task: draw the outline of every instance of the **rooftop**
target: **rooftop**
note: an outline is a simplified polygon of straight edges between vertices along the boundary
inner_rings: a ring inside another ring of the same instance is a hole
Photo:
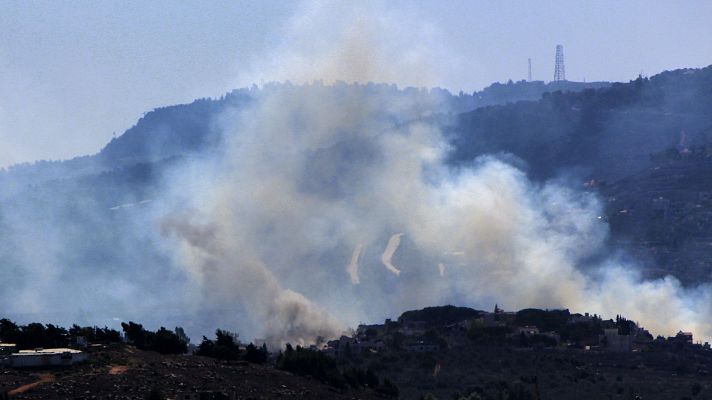
[[[65,348],[51,348],[49,349],[43,349],[25,350],[21,350],[17,353],[13,353],[13,356],[23,355],[21,356],[30,355],[50,355],[67,353],[78,354],[83,352],[75,349]]]

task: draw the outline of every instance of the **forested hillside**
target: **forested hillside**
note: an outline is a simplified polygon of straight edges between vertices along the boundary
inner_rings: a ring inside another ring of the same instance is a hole
[[[458,116],[451,127],[450,137],[454,146],[453,161],[466,162],[482,154],[506,152],[513,154],[525,161],[532,176],[545,179],[553,177],[565,170],[576,169],[585,176],[609,181],[622,178],[651,165],[651,155],[669,147],[708,143],[712,138],[712,66],[699,70],[680,70],[662,73],[650,78],[640,78],[629,83],[615,83],[611,87],[566,93],[556,92],[546,94],[539,102],[524,102],[480,108]]]
[[[164,107],[148,112],[131,128],[107,144],[98,154],[65,161],[44,161],[10,167],[0,172],[0,256],[4,266],[0,271],[0,279],[8,283],[5,296],[21,301],[20,293],[30,287],[51,287],[55,278],[67,282],[64,289],[81,293],[86,281],[113,279],[116,291],[106,295],[120,309],[123,297],[158,280],[181,280],[170,269],[172,253],[166,247],[157,226],[149,230],[138,221],[154,219],[164,211],[155,199],[165,196],[165,181],[183,172],[186,161],[221,153],[226,135],[241,135],[225,121],[240,114],[262,91],[287,90],[297,97],[329,91],[340,102],[365,102],[372,116],[394,126],[426,121],[438,123],[452,145],[449,155],[452,164],[469,163],[482,154],[501,154],[539,181],[564,175],[576,178],[575,185],[588,181],[611,183],[654,166],[654,154],[667,151],[680,155],[687,147],[708,145],[712,131],[712,66],[699,70],[678,70],[611,86],[600,84],[522,82],[493,85],[478,93],[453,95],[441,89],[428,90],[379,84],[354,85],[339,83],[329,86],[318,83],[302,86],[275,84],[237,90],[217,99],[200,99],[190,104]],[[613,215],[623,209],[613,200],[608,210],[615,241],[623,243],[623,238],[646,238],[667,250],[647,256],[660,271],[674,273],[680,263],[669,263],[657,256],[686,246],[683,236],[651,232],[644,217],[637,222],[635,230],[626,229]],[[636,199],[648,204],[650,195],[627,191],[624,197],[612,192],[601,192],[604,196]],[[712,266],[705,263],[687,276],[691,279],[710,273]],[[40,300],[37,309],[63,298],[60,292],[55,297]],[[157,304],[171,304],[171,297],[152,299]],[[343,155],[350,157],[349,143],[341,143]],[[635,243],[634,248],[651,249],[648,244]]]

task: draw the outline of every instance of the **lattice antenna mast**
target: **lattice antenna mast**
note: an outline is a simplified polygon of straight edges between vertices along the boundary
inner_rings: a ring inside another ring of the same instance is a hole
[[[565,72],[564,60],[563,45],[557,45],[556,48],[555,64],[554,81],[566,81]]]
[[[528,81],[531,82],[532,80],[531,60],[531,58],[528,58]]]

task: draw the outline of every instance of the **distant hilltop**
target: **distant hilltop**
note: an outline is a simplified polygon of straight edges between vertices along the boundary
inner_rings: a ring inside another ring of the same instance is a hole
[[[692,333],[680,331],[677,335],[666,338],[659,335],[656,339],[644,328],[620,315],[613,319],[603,319],[600,315],[585,313],[572,313],[567,309],[554,309],[550,310],[527,308],[515,312],[505,311],[496,305],[491,312],[447,305],[404,312],[396,321],[388,319],[382,324],[360,325],[353,336],[345,336],[315,347],[335,357],[343,357],[347,345],[351,353],[359,354],[363,351],[405,351],[421,353],[434,353],[466,345],[503,345],[521,348],[551,348],[609,352],[656,351],[663,349],[681,349],[680,345],[690,346],[699,351],[710,351],[709,343],[694,345]]]

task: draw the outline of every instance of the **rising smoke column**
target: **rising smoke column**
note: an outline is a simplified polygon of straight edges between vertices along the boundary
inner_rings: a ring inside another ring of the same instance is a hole
[[[410,308],[456,301],[487,309],[496,301],[512,309],[527,307],[563,307],[605,315],[624,314],[658,333],[671,334],[680,329],[691,329],[697,336],[711,337],[709,286],[686,289],[673,277],[643,282],[635,267],[612,256],[595,265],[581,266],[609,251],[604,245],[609,229],[596,218],[603,210],[598,198],[558,182],[532,183],[523,172],[495,156],[483,157],[464,167],[454,168],[446,163],[449,147],[438,124],[429,116],[443,106],[424,91],[397,92],[385,86],[326,83],[264,85],[250,106],[227,114],[222,120],[227,139],[225,154],[199,175],[201,191],[188,200],[188,208],[165,218],[165,231],[178,239],[182,250],[179,262],[193,279],[204,305],[241,303],[250,317],[241,323],[276,343],[313,341],[316,336],[333,336],[358,321],[373,321]],[[310,71],[300,62],[294,76],[338,76],[344,65],[358,65],[357,79],[368,80],[370,76],[394,76],[388,60],[393,57],[375,38],[384,27],[382,19],[362,16],[335,38],[342,41],[317,57]],[[409,261],[400,270],[391,261],[397,249]],[[380,257],[362,250],[382,248],[387,248]],[[398,249],[402,239],[408,242],[407,249]]]
[[[236,246],[230,224],[221,224],[215,223],[205,226],[185,220],[166,219],[163,224],[163,228],[166,233],[174,234],[183,239],[182,255],[188,259],[189,273],[199,285],[203,292],[201,298],[203,302],[198,308],[211,309],[215,304],[222,305],[238,302],[244,303],[252,315],[259,316],[255,322],[262,326],[262,333],[266,333],[265,340],[273,346],[280,346],[287,342],[302,344],[311,342],[318,337],[332,337],[344,330],[339,322],[329,317],[324,311],[300,294],[291,290],[282,288],[267,266],[245,254],[235,250]]]
[[[391,95],[366,90],[364,86],[329,87],[318,84],[301,86],[279,85],[264,88],[254,106],[234,118],[232,142],[214,181],[193,201],[203,225],[184,217],[182,224],[167,223],[168,230],[184,240],[185,265],[211,298],[221,303],[240,302],[249,308],[257,329],[276,343],[312,341],[316,336],[333,336],[357,320],[371,320],[409,308],[465,299],[468,305],[487,307],[490,299],[506,300],[508,308],[539,307],[565,307],[607,315],[621,312],[656,332],[672,333],[678,329],[691,329],[698,335],[709,335],[707,289],[686,290],[673,277],[643,283],[633,267],[612,257],[583,271],[585,261],[606,251],[607,226],[597,218],[603,208],[596,197],[555,182],[540,184],[529,181],[523,172],[496,157],[482,157],[466,168],[453,168],[446,163],[448,147],[437,125],[420,122],[393,123],[380,116]],[[407,268],[397,269],[391,260],[404,239],[410,243]],[[382,248],[386,249],[381,256],[364,253],[363,248]],[[356,293],[347,289],[358,282],[360,289]]]
[[[596,218],[603,210],[598,198],[562,182],[534,182],[504,158],[489,155],[457,168],[447,164],[448,146],[439,117],[451,111],[435,94],[420,87],[436,85],[453,58],[428,23],[376,7],[351,5],[350,9],[313,3],[284,30],[285,43],[255,62],[242,85],[272,79],[295,82],[263,85],[248,91],[252,101],[211,121],[225,132],[221,151],[191,155],[183,165],[171,167],[163,191],[156,190],[148,200],[140,187],[117,204],[83,195],[87,187],[67,180],[58,186],[39,186],[0,208],[0,277],[6,284],[0,294],[1,311],[23,323],[34,321],[107,325],[133,319],[153,328],[195,322],[189,329],[195,339],[219,327],[240,331],[242,338],[264,337],[274,344],[312,342],[317,336],[332,337],[359,322],[377,322],[408,309],[450,303],[488,309],[496,302],[511,310],[523,307],[563,307],[605,315],[624,314],[659,334],[674,334],[680,328],[706,340],[712,337],[710,283],[686,289],[673,276],[646,282],[635,266],[605,247],[608,227]],[[389,85],[349,85],[336,80],[396,82],[417,87],[399,91]],[[385,258],[400,274],[384,269],[382,253],[397,231],[401,243]],[[3,187],[2,197],[21,189],[27,184],[22,178]]]

